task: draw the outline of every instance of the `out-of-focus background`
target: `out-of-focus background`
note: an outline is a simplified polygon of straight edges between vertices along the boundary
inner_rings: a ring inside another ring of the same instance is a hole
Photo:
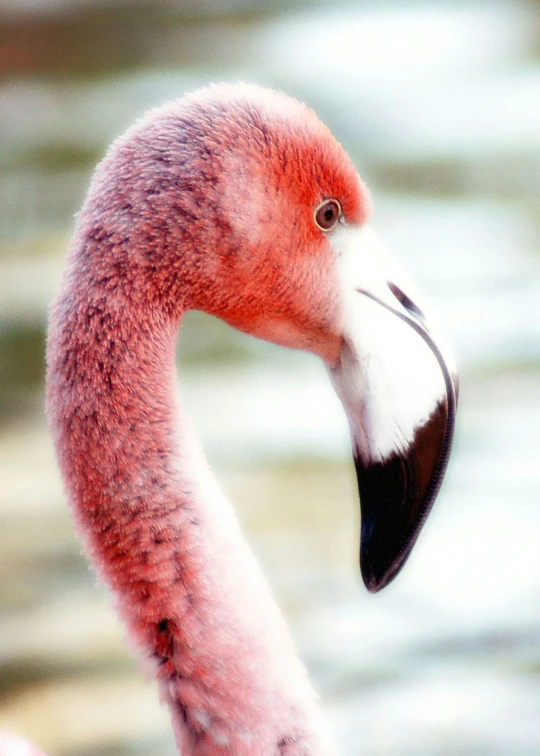
[[[181,389],[211,461],[232,498],[290,622],[301,654],[321,695],[321,705],[342,756],[522,755],[540,753],[540,120],[540,3],[517,0],[447,2],[194,0],[186,1],[0,0],[0,726],[34,741],[53,756],[171,756],[175,752],[167,713],[160,708],[153,683],[146,681],[126,649],[108,596],[87,567],[67,511],[43,413],[43,358],[47,308],[56,290],[75,211],[80,206],[92,169],[108,143],[147,108],[214,80],[248,80],[284,90],[310,103],[350,152],[371,188],[375,205],[374,226],[435,304],[457,353],[461,375],[461,405],[455,452],[441,496],[404,572],[384,593],[370,597],[361,585],[357,568],[358,508],[344,415],[318,360],[251,340],[196,312],[187,319],[179,349]]]

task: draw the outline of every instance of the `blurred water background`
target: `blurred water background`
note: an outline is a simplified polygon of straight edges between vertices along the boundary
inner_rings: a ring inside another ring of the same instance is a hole
[[[231,497],[287,615],[342,756],[526,755],[540,753],[540,390],[540,4],[523,0],[456,2],[191,0],[185,1],[0,0],[0,726],[34,741],[52,756],[171,756],[175,752],[167,714],[122,643],[122,633],[104,588],[96,586],[72,529],[43,416],[43,352],[47,307],[56,290],[75,211],[81,203],[92,168],[109,142],[147,108],[211,81],[244,79],[281,89],[310,103],[350,152],[375,196],[374,226],[434,302],[457,353],[461,375],[460,415],[454,457],[437,505],[403,574],[383,594],[367,596],[357,572],[358,507],[344,415],[316,359],[258,342],[196,312],[187,319],[179,348],[181,390],[211,461]]]

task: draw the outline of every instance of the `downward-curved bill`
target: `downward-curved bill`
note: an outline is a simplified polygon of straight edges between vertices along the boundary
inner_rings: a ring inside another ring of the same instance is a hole
[[[434,502],[443,478],[451,449],[457,400],[457,381],[448,352],[419,302],[419,298],[395,261],[368,228],[360,230],[342,229],[334,244],[339,260],[344,311],[343,344],[338,364],[330,369],[330,377],[348,415],[361,503],[361,532],[360,565],[365,584],[371,592],[379,591],[396,576],[406,561]]]

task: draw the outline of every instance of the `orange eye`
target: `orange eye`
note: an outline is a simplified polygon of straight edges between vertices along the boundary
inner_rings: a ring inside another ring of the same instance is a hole
[[[314,214],[316,223],[319,228],[324,231],[332,230],[336,225],[341,217],[342,211],[340,203],[334,199],[329,199],[323,201],[315,210]]]

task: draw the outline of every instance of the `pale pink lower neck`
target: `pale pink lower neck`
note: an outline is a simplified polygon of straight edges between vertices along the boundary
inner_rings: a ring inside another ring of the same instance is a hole
[[[53,315],[49,349],[49,412],[72,508],[98,571],[115,592],[121,617],[160,681],[161,694],[170,707],[180,751],[184,756],[230,754],[237,756],[316,756],[331,753],[318,727],[312,691],[293,647],[287,628],[237,524],[234,513],[222,495],[180,416],[176,400],[174,353],[176,326],[159,319],[144,326],[119,314],[96,313],[79,294],[67,317],[61,299]]]

